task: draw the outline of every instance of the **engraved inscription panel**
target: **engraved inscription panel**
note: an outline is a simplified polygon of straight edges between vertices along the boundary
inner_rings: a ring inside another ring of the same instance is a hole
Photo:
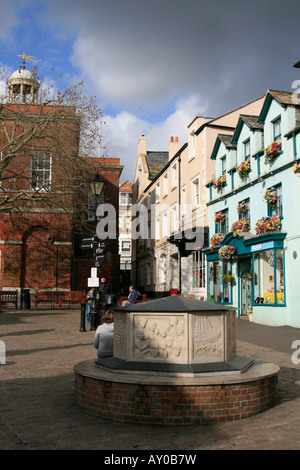
[[[127,349],[127,316],[122,313],[115,312],[114,317],[114,356],[126,359]]]

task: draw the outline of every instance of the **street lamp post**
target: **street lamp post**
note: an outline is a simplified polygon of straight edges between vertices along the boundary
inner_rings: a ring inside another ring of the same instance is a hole
[[[90,183],[90,188],[92,193],[94,197],[95,208],[94,212],[95,212],[95,235],[96,237],[97,219],[96,213],[97,211],[97,205],[98,199],[103,189],[104,183],[98,172],[97,172],[94,178]],[[93,300],[91,310],[91,331],[96,329],[97,304],[96,301],[96,291],[94,286],[93,289]],[[93,262],[95,265],[96,255],[96,243],[93,243]]]

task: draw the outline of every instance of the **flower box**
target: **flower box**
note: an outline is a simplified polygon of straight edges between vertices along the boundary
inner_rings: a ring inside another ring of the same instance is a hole
[[[266,190],[264,197],[264,198],[267,202],[270,207],[275,208],[277,204],[277,193],[275,188],[271,188],[271,189]]]
[[[224,223],[226,218],[226,216],[224,212],[220,211],[218,211],[215,215],[215,222],[218,224]]]
[[[218,234],[214,234],[210,239],[210,243],[212,247],[218,246],[223,240],[225,236],[225,235],[221,233],[216,233]]]
[[[213,181],[213,187],[222,193],[223,188],[226,186],[226,175],[223,175]]]
[[[219,249],[219,260],[224,261],[235,261],[237,257],[236,254],[236,247],[231,246],[227,245],[225,245]]]
[[[237,171],[242,181],[245,181],[248,177],[251,170],[250,160],[246,160],[245,162],[241,163],[237,169]]]
[[[280,142],[274,141],[274,142],[264,149],[265,153],[265,163],[271,163],[276,156],[281,152],[281,147],[282,143]]]
[[[244,218],[239,219],[239,220],[232,224],[231,231],[232,232],[248,232],[250,229],[250,225],[248,220]]]
[[[263,217],[257,221],[256,225],[255,225],[254,229],[257,234],[257,235],[261,235],[267,233],[279,231],[281,230],[281,221],[279,216],[275,215],[273,216],[267,217]]]
[[[249,209],[248,204],[244,201],[243,201],[238,204],[237,209],[238,213],[243,213],[243,214],[247,213],[248,209]]]

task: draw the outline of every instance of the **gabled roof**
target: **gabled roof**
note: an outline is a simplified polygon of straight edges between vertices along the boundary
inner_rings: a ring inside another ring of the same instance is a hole
[[[263,129],[263,124],[259,122],[259,116],[251,115],[240,115],[233,137],[232,142],[235,144],[237,144],[238,139],[240,135],[243,125],[246,124],[249,128],[251,130],[258,130],[262,131]]]
[[[213,150],[211,157],[211,159],[216,159],[216,156],[221,144],[222,142],[226,148],[229,149],[235,149],[236,147],[237,146],[232,143],[232,135],[228,134],[218,134]]]
[[[155,178],[166,165],[168,163],[169,159],[169,152],[149,151],[148,151],[145,157],[146,159],[147,164],[149,173],[149,179],[151,180]]]
[[[268,90],[263,107],[262,108],[261,113],[259,117],[259,123],[260,123],[264,124],[266,115],[267,115],[268,111],[273,100],[274,98],[284,109],[288,106],[298,106],[294,99],[294,93],[284,91],[272,90]]]

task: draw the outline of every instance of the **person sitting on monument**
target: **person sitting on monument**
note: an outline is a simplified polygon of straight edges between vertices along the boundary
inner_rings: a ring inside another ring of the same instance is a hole
[[[97,350],[97,355],[98,359],[104,359],[113,356],[113,348],[114,326],[113,318],[114,314],[113,310],[107,310],[104,314],[102,318],[101,324],[97,328],[94,337],[94,343],[93,341],[94,346]]]
[[[129,288],[129,292],[128,299],[123,301],[122,304],[122,306],[124,306],[132,304],[134,300],[138,300],[140,296],[140,293],[136,290],[134,286],[130,286]]]

